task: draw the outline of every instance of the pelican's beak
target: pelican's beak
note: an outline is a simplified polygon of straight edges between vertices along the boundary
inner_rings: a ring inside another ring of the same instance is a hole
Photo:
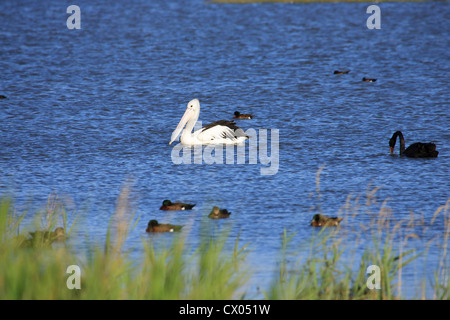
[[[194,110],[190,108],[187,108],[184,114],[175,130],[173,131],[169,145],[171,145],[171,144],[179,135],[188,121],[193,115],[194,114]]]
[[[390,153],[393,154],[394,152],[394,148],[392,147],[390,147]]]

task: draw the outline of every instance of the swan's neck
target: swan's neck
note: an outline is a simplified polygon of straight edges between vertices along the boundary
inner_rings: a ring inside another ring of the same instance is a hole
[[[400,155],[402,155],[404,153],[405,149],[405,141],[402,133],[401,132],[397,132],[396,135],[395,140],[396,140],[398,135],[400,142]]]

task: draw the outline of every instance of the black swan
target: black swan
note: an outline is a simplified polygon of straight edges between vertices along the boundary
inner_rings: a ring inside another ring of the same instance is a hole
[[[389,142],[390,149],[390,153],[393,154],[396,141],[398,135],[400,138],[400,155],[404,155],[408,157],[418,158],[437,157],[439,153],[436,149],[436,145],[433,143],[423,143],[419,142],[411,144],[405,151],[405,141],[403,135],[401,131],[396,131],[393,135]]]

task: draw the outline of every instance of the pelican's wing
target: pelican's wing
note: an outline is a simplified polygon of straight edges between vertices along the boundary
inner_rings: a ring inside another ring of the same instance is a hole
[[[234,121],[223,120],[219,120],[209,124],[199,130],[198,139],[203,141],[207,141],[223,139],[229,139],[234,141],[239,137],[247,137],[242,129],[236,126]]]

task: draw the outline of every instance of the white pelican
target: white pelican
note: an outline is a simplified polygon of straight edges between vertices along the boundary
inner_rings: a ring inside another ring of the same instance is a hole
[[[182,144],[187,145],[223,144],[238,144],[243,142],[249,138],[244,132],[243,130],[236,126],[234,121],[220,120],[207,125],[200,129],[192,133],[194,126],[198,119],[200,111],[200,103],[198,99],[193,99],[188,103],[187,108],[176,129],[173,131],[169,145],[177,138],[186,124],[186,127],[181,135],[180,140]]]

